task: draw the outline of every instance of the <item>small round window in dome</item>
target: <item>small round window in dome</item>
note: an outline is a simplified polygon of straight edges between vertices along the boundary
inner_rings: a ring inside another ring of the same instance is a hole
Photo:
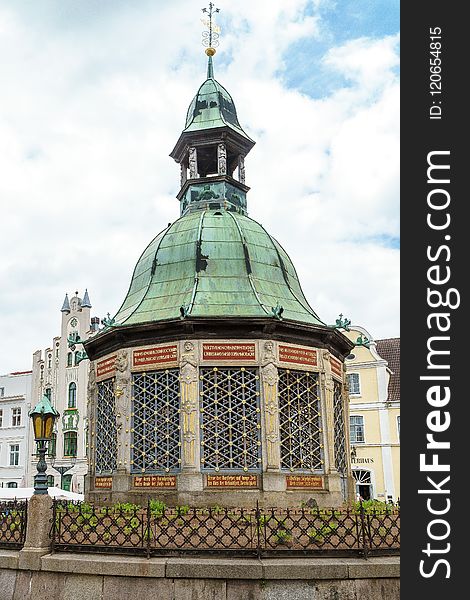
[[[214,216],[222,216],[222,213],[219,211],[218,211],[214,213]]]
[[[350,354],[346,357],[346,360],[351,360],[355,359],[355,354],[352,353]]]

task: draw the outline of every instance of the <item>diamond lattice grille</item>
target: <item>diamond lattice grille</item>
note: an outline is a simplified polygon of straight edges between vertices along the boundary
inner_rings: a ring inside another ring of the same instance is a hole
[[[117,429],[115,409],[114,379],[109,379],[98,383],[96,422],[96,435],[95,439],[96,447],[96,461],[95,468],[98,473],[110,472],[116,469],[117,446]]]
[[[179,471],[181,463],[180,422],[180,396],[179,369],[167,369],[133,375],[133,405],[131,455],[131,471],[142,473],[175,472]]]
[[[285,369],[279,369],[279,381],[278,385],[281,457],[281,468],[291,470],[323,470],[322,426],[318,379],[318,375],[314,373]]]
[[[334,381],[333,403],[334,411],[334,440],[335,462],[335,466],[339,473],[344,475],[347,471],[346,448],[345,426],[342,387],[341,383]]]
[[[259,376],[255,368],[214,368],[200,369],[201,421],[201,461],[203,470],[226,471],[261,471],[261,456],[259,392]]]

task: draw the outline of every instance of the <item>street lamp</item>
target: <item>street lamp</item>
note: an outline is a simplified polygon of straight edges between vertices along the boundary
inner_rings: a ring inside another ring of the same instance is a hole
[[[47,464],[45,458],[47,447],[47,443],[52,439],[53,428],[55,420],[59,417],[59,413],[53,408],[47,396],[45,394],[43,397],[29,414],[32,420],[33,424],[34,437],[36,442],[39,456],[39,460],[37,464],[37,473],[34,478],[34,494],[42,495],[47,494],[47,475],[46,477]]]

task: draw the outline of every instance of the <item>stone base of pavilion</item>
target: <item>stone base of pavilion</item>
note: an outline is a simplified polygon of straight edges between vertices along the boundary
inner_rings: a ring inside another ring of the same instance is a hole
[[[344,506],[354,501],[353,483],[350,479],[344,480],[336,473],[321,475],[278,473],[246,474],[222,474],[182,473],[174,475],[139,475],[123,473],[118,473],[111,475],[86,476],[86,485],[85,500],[100,504],[113,504],[117,502],[131,502],[135,504],[145,505],[149,499],[158,498],[168,506],[211,507],[215,506],[228,507],[255,508],[258,503],[261,508],[280,507],[293,507],[298,508],[304,506],[324,508]]]

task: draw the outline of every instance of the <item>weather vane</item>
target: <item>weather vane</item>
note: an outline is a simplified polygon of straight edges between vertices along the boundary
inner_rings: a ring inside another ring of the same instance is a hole
[[[203,8],[202,12],[208,15],[208,19],[201,19],[202,22],[208,29],[202,33],[202,44],[207,48],[205,53],[209,56],[213,56],[216,52],[215,48],[219,45],[218,37],[219,38],[220,29],[213,20],[213,14],[220,12],[220,9],[215,7],[213,3],[209,1],[209,8]]]

